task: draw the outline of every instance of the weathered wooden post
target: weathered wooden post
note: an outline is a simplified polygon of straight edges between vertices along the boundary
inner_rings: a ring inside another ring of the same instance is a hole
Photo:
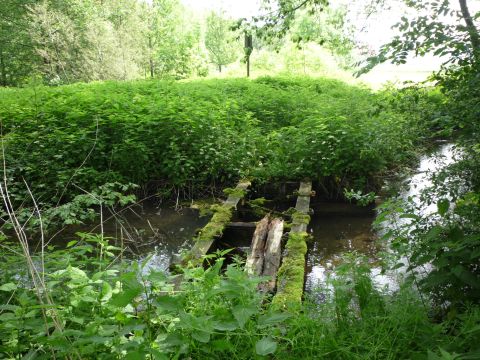
[[[245,41],[244,43],[245,59],[247,67],[247,77],[251,76],[250,75],[250,56],[253,51],[253,39],[252,35],[245,32]]]

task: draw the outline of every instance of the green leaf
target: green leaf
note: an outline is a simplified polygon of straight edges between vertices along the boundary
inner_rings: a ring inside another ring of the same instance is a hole
[[[237,321],[240,327],[243,328],[245,324],[249,319],[249,318],[257,312],[256,308],[251,306],[247,306],[237,305],[232,310],[233,315]]]
[[[222,351],[229,351],[234,349],[234,346],[228,341],[224,339],[218,339],[220,340],[216,340],[212,341],[211,345],[212,345],[214,349]]]
[[[167,355],[156,349],[150,349],[151,354],[153,355],[153,359],[156,360],[167,360],[170,358]]]
[[[443,216],[448,212],[450,205],[450,201],[447,199],[442,199],[437,202],[437,207],[439,215]]]
[[[391,269],[391,270],[395,270],[399,269],[406,266],[405,265],[405,264],[400,262],[400,263],[395,264]]]
[[[9,292],[17,289],[17,286],[13,283],[7,283],[0,286],[0,291],[4,291]]]
[[[156,271],[153,271],[148,274],[147,279],[153,283],[157,283],[166,281],[167,279],[167,277],[165,273]]]
[[[271,325],[275,324],[280,323],[291,317],[291,315],[287,313],[269,313],[271,314],[266,314],[259,317],[258,322],[259,325]]]
[[[15,319],[16,319],[16,315],[13,313],[10,312],[6,313],[0,314],[0,320],[3,321],[9,321]]]
[[[204,331],[194,331],[196,332],[192,332],[192,337],[196,340],[203,343],[208,343],[210,340],[211,333]]]
[[[112,295],[112,288],[110,284],[106,282],[103,282],[101,294],[101,301],[104,302],[105,302],[111,299]]]
[[[402,214],[401,213],[400,218],[405,219],[413,219],[418,220],[421,218],[418,215],[410,213],[404,213],[406,214]]]
[[[126,360],[141,360],[145,359],[145,354],[139,353],[138,350],[133,350],[133,351],[128,353],[125,357]]]
[[[120,307],[124,307],[127,305],[142,292],[142,288],[131,288],[114,295],[110,301],[110,304],[114,306]]]
[[[237,329],[238,327],[237,321],[232,321],[234,320],[230,321],[220,321],[215,323],[214,325],[214,329],[222,331],[232,331]]]
[[[478,278],[466,269],[461,265],[457,265],[451,270],[454,275],[465,283],[471,286],[472,288],[477,289],[480,287],[480,282]]]
[[[182,308],[182,305],[179,299],[174,298],[169,296],[159,296],[155,301],[155,305],[160,309],[169,312],[176,312]]]
[[[277,343],[270,337],[264,337],[264,338],[258,341],[255,346],[256,352],[258,355],[265,356],[269,354],[271,354],[275,352],[277,348]]]

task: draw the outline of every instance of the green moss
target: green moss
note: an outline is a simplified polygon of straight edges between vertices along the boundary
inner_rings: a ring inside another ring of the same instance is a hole
[[[247,192],[245,189],[237,188],[225,188],[224,190],[223,188],[223,193],[228,196],[232,196],[236,198],[244,198]]]
[[[288,241],[286,245],[286,253],[283,259],[282,265],[279,270],[277,277],[277,293],[273,299],[272,305],[276,308],[285,308],[292,305],[301,303],[303,291],[305,268],[305,256],[307,252],[307,246],[306,241],[308,237],[308,233],[302,232],[304,233],[290,233]]]
[[[209,223],[202,229],[197,237],[196,241],[210,241],[217,237],[221,236],[226,225],[231,219],[233,215],[233,206],[225,205],[212,205],[211,209],[214,213]]]
[[[292,207],[290,207],[290,208],[284,211],[283,214],[285,216],[287,216],[292,217],[295,212],[297,212],[296,208]]]
[[[310,221],[310,216],[301,212],[296,211],[292,216],[292,223],[296,225],[305,224],[307,224],[308,225]]]
[[[264,198],[265,197],[261,197],[259,198],[253,199],[248,202],[252,207],[262,207],[269,202],[271,201]]]
[[[261,218],[268,214],[272,212],[272,210],[267,208],[263,205],[270,201],[265,199],[266,198],[261,197],[256,199],[250,200],[248,201],[248,205],[250,205],[254,215],[257,217]]]
[[[208,198],[206,199],[195,200],[194,202],[187,204],[190,208],[199,210],[200,216],[202,216],[213,215],[212,206],[215,205],[215,200],[212,198]]]

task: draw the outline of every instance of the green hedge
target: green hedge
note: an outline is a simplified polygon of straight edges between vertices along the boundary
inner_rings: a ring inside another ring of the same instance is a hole
[[[11,194],[19,200],[26,197],[22,177],[30,184],[35,195],[45,202],[58,201],[63,188],[69,184],[64,200],[68,200],[79,191],[73,184],[88,190],[110,181],[131,182],[141,185],[152,183],[179,187],[215,183],[230,183],[242,176],[253,176],[264,179],[332,178],[361,187],[374,175],[410,156],[414,144],[422,130],[415,117],[402,115],[387,100],[393,97],[372,93],[367,89],[328,79],[260,78],[256,80],[237,79],[178,82],[156,81],[110,82],[71,85],[53,88],[0,89],[0,119],[2,123],[8,175],[11,180]]]

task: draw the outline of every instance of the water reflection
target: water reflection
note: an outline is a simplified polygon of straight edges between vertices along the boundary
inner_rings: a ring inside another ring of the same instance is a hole
[[[355,251],[359,254],[365,256],[372,267],[372,276],[378,286],[393,286],[393,279],[386,275],[381,274],[381,268],[379,267],[377,255],[381,249],[378,244],[376,235],[372,230],[371,226],[374,219],[374,214],[367,210],[359,213],[357,208],[353,205],[343,204],[344,212],[329,214],[317,210],[316,214],[312,216],[310,229],[313,237],[308,249],[307,262],[306,290],[310,291],[319,286],[324,286],[328,276],[335,277],[334,269],[343,262],[344,253]],[[324,210],[328,210],[329,204],[325,204]]]
[[[139,259],[141,263],[146,259],[144,271],[155,270],[167,270],[172,260],[182,252],[191,248],[196,231],[206,225],[209,220],[208,216],[200,217],[198,209],[184,208],[177,211],[170,207],[164,206],[160,207],[152,203],[144,203],[143,205],[122,211],[121,213],[105,222],[103,226],[104,236],[112,238],[111,243],[126,247],[125,256],[131,259]],[[73,229],[73,231],[100,233],[99,225],[91,225]]]
[[[329,204],[323,204],[311,219],[311,228],[313,240],[309,245],[307,257],[306,290],[310,291],[319,286],[324,288],[328,276],[335,277],[334,268],[341,263],[345,253],[353,251],[365,256],[371,265],[371,271],[373,282],[379,287],[394,292],[398,287],[398,281],[401,276],[402,269],[384,274],[378,262],[378,253],[382,250],[387,250],[387,245],[380,246],[376,240],[378,236],[372,230],[373,215],[366,212],[362,215],[358,210],[353,211],[353,205],[344,204],[342,209],[338,210],[338,203],[336,211],[329,213],[329,208],[335,205]],[[454,144],[443,144],[433,153],[421,157],[419,165],[414,174],[403,180],[404,186],[399,195],[403,199],[412,198],[418,208],[418,214],[427,215],[437,211],[436,204],[421,206],[419,194],[433,184],[430,179],[431,175],[438,172],[446,166],[455,162],[456,150]],[[387,222],[382,233],[397,222],[410,220],[406,219],[392,219],[391,223]]]
[[[433,213],[437,210],[436,204],[431,204],[427,205],[421,204],[419,194],[432,185],[431,177],[433,173],[437,173],[449,165],[455,162],[456,154],[456,147],[452,144],[443,144],[437,151],[429,155],[425,155],[421,157],[419,166],[414,175],[405,180],[406,185],[406,189],[399,195],[406,200],[411,197],[413,199],[414,203],[419,209],[419,214],[426,215]]]

